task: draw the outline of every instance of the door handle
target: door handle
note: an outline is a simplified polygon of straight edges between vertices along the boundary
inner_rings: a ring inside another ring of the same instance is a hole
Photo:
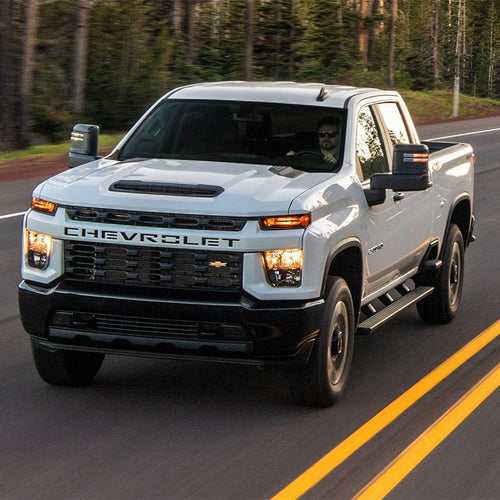
[[[395,193],[393,197],[394,202],[397,202],[403,200],[405,198],[405,194],[400,192],[396,193]]]

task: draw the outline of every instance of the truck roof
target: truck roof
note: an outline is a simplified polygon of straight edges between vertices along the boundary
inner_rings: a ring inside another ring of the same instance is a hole
[[[364,88],[340,85],[328,85],[321,83],[300,83],[284,81],[268,82],[222,81],[224,82],[201,83],[178,88],[167,94],[164,98],[187,99],[200,99],[259,102],[269,102],[324,106],[342,108],[351,97],[362,94],[369,98],[371,94],[379,96],[383,94],[394,97],[400,95],[396,92],[379,90],[375,88]]]

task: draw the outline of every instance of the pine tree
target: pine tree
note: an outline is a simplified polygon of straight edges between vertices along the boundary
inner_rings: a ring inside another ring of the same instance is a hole
[[[296,2],[292,0],[263,0],[258,6],[257,15],[254,58],[255,72],[256,78],[261,79],[281,80],[293,78],[293,50],[298,27],[294,7]]]
[[[16,124],[14,118],[15,114],[14,110],[15,104],[15,85],[17,61],[17,55],[14,50],[14,25],[13,0],[3,0],[0,4],[0,94],[2,97],[2,104],[0,107],[0,124],[2,132],[0,135],[0,149],[14,149],[18,144],[18,139],[16,131]]]
[[[300,79],[322,81],[329,83],[333,81],[343,81],[351,69],[359,67],[360,55],[356,45],[352,43],[352,34],[355,30],[358,18],[352,7],[344,6],[340,23],[337,9],[341,7],[336,3],[326,0],[305,0],[299,4],[298,14],[301,21],[301,37],[296,47],[298,62],[297,74]]]
[[[19,119],[20,125],[20,146],[25,147],[31,145],[31,140],[30,135],[31,131],[30,116],[31,92],[33,84],[33,78],[35,67],[35,54],[39,16],[39,0],[26,0],[26,17],[24,35],[23,52],[23,56],[21,72],[20,97],[20,115]]]

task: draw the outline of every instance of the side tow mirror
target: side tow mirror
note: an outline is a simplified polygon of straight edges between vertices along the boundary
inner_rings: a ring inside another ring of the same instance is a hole
[[[429,181],[428,161],[429,151],[427,146],[422,144],[395,144],[393,152],[393,166],[392,173],[379,173],[371,175],[371,189],[391,189],[395,191],[419,191],[428,189],[431,185]]]
[[[77,124],[73,128],[71,135],[71,142],[69,155],[68,159],[69,169],[97,159],[98,143],[99,127],[95,125]]]

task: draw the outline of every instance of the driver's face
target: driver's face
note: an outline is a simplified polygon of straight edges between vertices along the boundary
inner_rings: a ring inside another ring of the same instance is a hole
[[[318,131],[318,136],[319,144],[322,150],[330,151],[334,149],[336,145],[338,132],[338,128],[334,125],[322,125]]]

